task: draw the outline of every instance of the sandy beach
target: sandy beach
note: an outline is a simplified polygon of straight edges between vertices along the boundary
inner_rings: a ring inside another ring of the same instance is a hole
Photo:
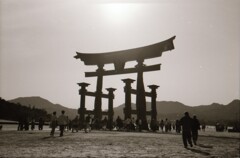
[[[240,143],[239,133],[233,133],[223,132],[219,133],[215,132],[200,132],[199,140],[197,146],[186,148],[183,147],[181,135],[174,132],[170,133],[163,133],[159,132],[155,133],[149,132],[129,132],[107,131],[96,131],[94,130],[89,133],[84,133],[84,131],[80,131],[77,133],[73,133],[69,131],[65,132],[63,137],[59,137],[59,131],[56,130],[55,137],[49,137],[49,129],[46,129],[42,131],[35,130],[33,131],[27,131],[5,130],[0,131],[0,157],[82,157],[97,158],[101,157],[112,158],[136,158],[143,157],[141,158],[174,157],[212,157],[223,157],[225,158],[240,157],[239,153],[240,151],[239,147]]]

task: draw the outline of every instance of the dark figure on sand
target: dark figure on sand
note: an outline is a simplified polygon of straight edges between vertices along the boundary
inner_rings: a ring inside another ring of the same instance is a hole
[[[35,122],[34,118],[32,118],[31,123],[31,130],[34,130],[35,128]]]
[[[164,125],[164,121],[162,120],[161,120],[159,125],[162,132],[163,132]]]
[[[123,128],[123,122],[121,118],[120,117],[119,115],[116,120],[116,125],[119,131],[120,130]]]
[[[50,135],[53,136],[54,136],[55,130],[55,129],[57,126],[57,121],[56,112],[53,112],[53,116],[52,114],[50,124],[51,131]]]
[[[176,132],[179,133],[181,132],[181,128],[180,121],[178,120],[176,120]]]
[[[192,136],[194,145],[198,144],[197,143],[198,135],[198,130],[200,130],[200,125],[199,121],[196,116],[196,115],[193,116],[192,129]]]
[[[40,118],[39,121],[38,129],[41,130],[43,130],[44,121],[43,118]]]
[[[190,117],[188,112],[185,112],[184,115],[185,116],[180,119],[180,123],[182,127],[182,136],[184,147],[187,148],[188,146],[189,143],[192,148],[193,144],[192,146],[192,140],[191,140],[192,138],[191,133],[192,123],[193,121],[191,117]]]
[[[63,115],[65,114],[65,111],[60,112],[63,113],[59,116],[58,120],[58,124],[60,129],[60,137],[64,136],[63,135],[64,129],[68,122],[68,120],[67,116]]]
[[[78,114],[72,121],[72,134],[74,131],[74,129],[77,133],[79,129],[79,122],[80,124]]]
[[[85,122],[85,133],[87,133],[91,131],[91,125],[90,127],[91,121],[91,117],[89,113],[86,117]]]
[[[137,119],[136,123],[138,127],[138,131],[141,132],[142,130],[142,121],[139,117],[139,119]]]

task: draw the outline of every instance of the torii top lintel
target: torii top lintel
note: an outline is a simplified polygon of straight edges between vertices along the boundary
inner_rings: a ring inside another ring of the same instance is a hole
[[[126,61],[142,60],[151,58],[160,57],[164,51],[168,51],[174,49],[174,47],[173,40],[174,40],[176,36],[174,36],[164,41],[150,45],[142,47],[125,50],[116,51],[112,52],[100,53],[85,53],[75,52],[78,54],[73,58],[80,59],[83,61],[85,65],[96,65],[100,66],[101,65],[113,63],[116,65],[124,65]]]

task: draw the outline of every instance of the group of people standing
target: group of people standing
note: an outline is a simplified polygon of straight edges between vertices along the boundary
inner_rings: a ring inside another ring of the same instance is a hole
[[[182,132],[182,138],[184,146],[186,149],[188,147],[188,143],[192,148],[193,144],[197,145],[198,134],[198,130],[200,130],[200,124],[195,114],[192,119],[187,111],[185,112],[183,117],[179,120],[176,121],[176,130],[179,134],[181,130]],[[55,130],[57,126],[59,126],[60,132],[60,137],[64,135],[63,134],[65,128],[68,124],[68,118],[65,114],[65,111],[62,111],[60,116],[58,117],[56,116],[56,112],[53,112],[50,123],[50,127],[52,128],[50,135],[54,137]],[[126,121],[122,121],[120,117],[119,116],[116,120],[116,125],[119,129],[124,127],[130,130],[130,129],[134,129],[134,126],[139,125],[141,126],[141,121],[132,119],[127,119]],[[91,120],[90,122],[91,117],[88,115],[86,118],[86,122],[89,127],[90,125]],[[165,123],[165,130],[168,131],[170,127],[168,123]],[[159,128],[163,129],[163,126],[162,121],[159,124]],[[78,126],[79,122],[74,127],[72,128],[78,130]],[[79,121],[78,116],[75,121]],[[165,122],[168,122],[167,118]]]
[[[25,131],[32,129],[30,130],[34,130],[36,125],[38,125],[38,130],[43,130],[44,122],[43,118],[41,116],[39,119],[37,124],[34,118],[31,119],[31,120],[27,117],[20,117],[18,123],[18,125],[17,130],[20,131],[27,130]]]
[[[186,148],[188,147],[188,143],[192,148],[194,142],[194,145],[197,145],[198,134],[198,130],[200,130],[200,125],[199,121],[196,116],[195,114],[192,119],[191,117],[190,117],[188,112],[185,112],[183,117],[180,120],[180,124],[182,127],[182,136],[184,147]],[[193,144],[192,142],[193,139]]]
[[[191,117],[190,117],[188,112],[185,112],[183,117],[179,120],[176,120],[175,124],[173,124],[167,119],[166,118],[164,122],[162,119],[159,123],[155,120],[152,119],[150,123],[149,124],[149,130],[151,130],[154,132],[158,130],[162,131],[168,132],[172,130],[172,129],[176,130],[177,133],[181,133],[182,131],[182,136],[184,147],[186,147],[187,149],[188,143],[192,148],[193,144],[196,145],[197,145],[198,135],[198,130],[200,130],[200,123],[195,114],[192,119]],[[143,124],[138,121],[140,120],[136,120],[136,123],[134,118],[131,119],[129,118],[123,121],[122,121],[119,116],[116,121],[116,127],[119,127],[116,129],[120,129],[122,128],[127,130],[127,131],[131,130],[133,131],[137,129],[139,129],[140,132],[141,130],[141,125]]]
[[[56,112],[53,112],[53,115],[52,115],[50,123],[51,131],[50,135],[53,136],[54,136],[55,130],[57,126],[59,126],[60,132],[60,137],[64,136],[63,135],[64,130],[66,126],[68,123],[68,118],[65,114],[65,111],[61,111],[61,115],[58,117],[56,116]]]

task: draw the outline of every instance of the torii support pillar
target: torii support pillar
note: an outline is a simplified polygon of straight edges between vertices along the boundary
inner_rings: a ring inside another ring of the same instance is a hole
[[[129,118],[131,119],[132,108],[131,107],[131,89],[132,91],[131,84],[136,80],[129,79],[130,78],[126,79],[122,79],[122,80],[125,84],[124,90],[125,94],[125,101],[124,116],[125,121],[128,117]]]
[[[94,117],[99,120],[103,119],[102,118],[102,95],[103,79],[103,70],[104,72],[103,66],[105,65],[100,64],[98,65],[97,74],[97,78],[96,93],[95,99],[94,110]]]
[[[107,99],[109,99],[108,106],[108,126],[110,127],[108,127],[111,131],[113,128],[113,114],[114,116],[113,105],[114,93],[113,92],[117,89],[112,88],[108,88],[106,89],[109,93],[108,94],[109,98]]]
[[[82,82],[83,83],[78,83],[78,84],[80,87],[79,93],[81,96],[80,103],[80,107],[78,111],[78,112],[80,116],[79,121],[80,119],[80,123],[84,123],[85,119],[86,108],[85,107],[85,99],[87,91],[86,88],[89,84],[90,86],[90,84]]]
[[[141,60],[137,60],[138,63],[136,67],[137,67],[138,70],[137,75],[137,80],[136,97],[136,105],[137,113],[137,117],[138,121],[140,118],[142,121],[143,129],[149,130],[148,129],[148,125],[146,117],[146,104],[145,91],[143,77],[144,67],[145,67],[143,63],[144,61],[144,59],[139,59]]]
[[[151,86],[147,86],[151,89],[151,110],[152,108],[151,112],[151,116],[152,120],[155,119],[153,120],[157,120],[157,116],[156,101],[157,96],[156,89],[160,86],[154,85],[149,85]]]

